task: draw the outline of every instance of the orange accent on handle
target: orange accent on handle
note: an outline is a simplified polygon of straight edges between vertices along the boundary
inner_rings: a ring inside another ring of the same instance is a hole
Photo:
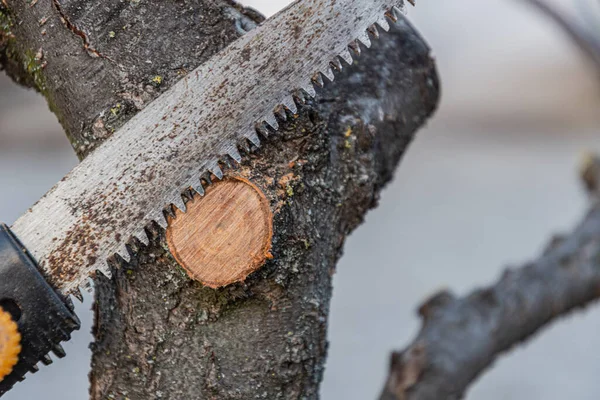
[[[13,320],[10,314],[6,312],[0,307],[0,381],[1,381],[12,372],[13,367],[18,363],[18,356],[21,351],[21,336],[18,330],[18,326]]]

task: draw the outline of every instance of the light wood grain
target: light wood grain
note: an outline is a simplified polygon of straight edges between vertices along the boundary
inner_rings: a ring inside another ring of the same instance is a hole
[[[259,188],[245,179],[237,177],[230,177],[209,187],[204,197],[197,196],[187,204],[187,213],[177,210],[175,218],[170,221],[167,233],[167,240],[171,252],[178,262],[187,272],[190,277],[212,288],[222,287],[243,280],[251,273],[263,265],[266,259],[271,257],[270,251],[272,236],[272,215],[268,200]]]

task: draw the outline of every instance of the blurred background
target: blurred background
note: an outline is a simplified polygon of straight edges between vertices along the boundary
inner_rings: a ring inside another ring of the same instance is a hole
[[[504,268],[537,257],[552,233],[569,231],[586,210],[586,200],[577,177],[577,164],[584,150],[600,151],[600,86],[597,72],[551,22],[518,0],[455,0],[430,2],[421,1],[408,15],[430,44],[437,60],[444,93],[439,111],[426,128],[420,131],[390,186],[384,192],[379,207],[368,215],[367,221],[349,239],[335,278],[329,333],[330,349],[321,393],[323,399],[374,399],[383,385],[390,351],[407,346],[421,326],[414,309],[429,295],[445,287],[461,295],[494,281]],[[502,359],[470,389],[467,399],[600,399],[600,355],[600,310],[591,308],[563,319]],[[0,220],[11,223],[78,162],[69,144],[42,97],[16,86],[0,72]],[[91,295],[77,308],[84,326],[65,347],[69,357],[28,377],[28,384],[18,385],[5,399],[47,399],[78,400],[87,399],[87,376],[90,361]],[[564,11],[597,27],[600,36],[600,3],[596,1],[556,0]],[[288,1],[245,0],[268,16],[286,5]],[[365,268],[375,269],[368,287],[362,278]]]

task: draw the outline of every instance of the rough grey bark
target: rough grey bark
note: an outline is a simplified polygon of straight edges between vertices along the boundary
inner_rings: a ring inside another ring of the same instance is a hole
[[[248,177],[269,196],[274,214],[273,259],[244,282],[216,291],[189,280],[167,251],[162,230],[154,227],[149,248],[134,247],[134,260],[115,272],[112,280],[98,278],[91,381],[91,398],[140,399],[315,399],[318,393],[327,348],[326,333],[332,278],[346,235],[361,222],[367,210],[376,204],[380,191],[389,179],[416,130],[435,109],[439,94],[436,70],[426,45],[413,28],[405,24],[381,38],[353,67],[348,69],[320,93],[319,100],[310,102],[258,151],[247,155],[238,171]],[[79,0],[40,0],[33,5],[16,0],[6,0],[10,37],[5,40],[5,65],[26,66],[12,71],[14,77],[33,84],[44,94],[59,118],[81,158],[186,71],[192,70],[261,18],[226,1],[214,0],[177,1],[149,0],[86,2]]]
[[[519,268],[506,270],[500,280],[492,286],[475,291],[466,297],[458,298],[448,292],[439,293],[424,303],[418,310],[424,324],[416,338],[406,349],[392,354],[389,375],[379,400],[414,400],[461,399],[472,382],[490,366],[498,356],[524,341],[556,319],[572,311],[586,306],[600,297],[600,205],[598,198],[600,183],[600,160],[592,158],[583,172],[582,177],[591,195],[593,205],[578,227],[569,236],[555,236],[545,251],[538,259]]]
[[[10,74],[16,81],[35,88],[45,96],[51,109],[57,116],[78,155],[82,158],[111,134],[133,115],[184,75],[261,21],[262,17],[255,12],[246,10],[230,0],[207,1],[107,0],[96,2],[77,0],[33,0],[23,1],[6,0],[0,14],[0,58]]]

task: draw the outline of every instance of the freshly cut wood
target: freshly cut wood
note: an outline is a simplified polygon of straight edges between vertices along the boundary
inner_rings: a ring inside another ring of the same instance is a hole
[[[175,218],[170,221],[167,231],[167,240],[171,252],[178,262],[187,272],[190,277],[213,289],[241,281],[264,264],[265,260],[271,257],[272,225],[273,218],[268,199],[258,187],[247,180],[239,177],[229,177],[207,188],[205,196],[195,196],[193,200],[187,203],[187,212],[177,210]]]

